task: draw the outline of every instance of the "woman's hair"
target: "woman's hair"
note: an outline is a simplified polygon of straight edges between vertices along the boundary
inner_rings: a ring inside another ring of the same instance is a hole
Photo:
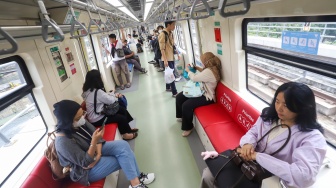
[[[99,71],[95,69],[92,70],[88,72],[87,73],[85,79],[85,83],[83,85],[83,92],[84,92],[90,89],[90,91],[93,91],[95,89],[101,89],[105,91],[104,85]]]
[[[205,68],[209,68],[213,73],[216,79],[216,81],[219,81],[221,78],[220,69],[221,71],[221,63],[220,59],[211,52],[207,52],[203,54],[202,54],[200,58],[205,67]]]
[[[277,113],[275,107],[276,98],[280,92],[284,92],[284,97],[287,108],[292,112],[297,114],[295,119],[295,123],[297,124],[300,131],[307,132],[316,129],[320,130],[323,134],[323,129],[321,125],[317,121],[316,107],[315,98],[313,91],[306,85],[301,83],[293,82],[289,82],[281,85],[276,91],[272,102],[270,106],[266,108],[262,111],[261,118],[265,121],[269,121],[274,122],[280,120]]]

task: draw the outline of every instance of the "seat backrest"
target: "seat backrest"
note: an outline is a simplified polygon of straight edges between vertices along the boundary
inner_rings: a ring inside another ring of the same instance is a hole
[[[247,132],[255,123],[260,115],[260,112],[243,99],[240,99],[237,104],[234,118],[233,118],[234,120],[243,130]]]
[[[218,82],[216,89],[216,102],[221,105],[232,118],[234,118],[237,102],[242,98],[237,95],[237,94],[222,83],[220,82]]]

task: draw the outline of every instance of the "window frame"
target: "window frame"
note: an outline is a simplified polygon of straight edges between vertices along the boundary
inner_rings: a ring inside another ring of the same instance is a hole
[[[246,85],[246,89],[252,94],[268,104],[270,103],[264,100],[249,89],[248,84],[248,54],[256,55],[260,57],[278,62],[290,66],[298,68],[312,72],[320,75],[325,76],[336,79],[336,65],[332,65],[331,63],[326,61],[322,59],[318,59],[318,55],[316,58],[305,58],[301,56],[296,56],[289,54],[285,53],[281,53],[280,51],[263,48],[259,48],[255,46],[248,46],[248,24],[252,22],[262,22],[266,23],[269,22],[273,23],[280,22],[293,22],[291,23],[300,22],[336,22],[335,16],[328,15],[326,16],[306,16],[284,17],[258,18],[247,18],[243,19],[242,24],[242,47],[245,52],[245,65]],[[327,141],[331,147],[336,148],[336,145],[332,144],[327,139]]]
[[[1,99],[0,100],[0,111],[4,110],[6,108],[12,104],[25,97],[30,94],[33,100],[43,122],[45,127],[46,128],[44,133],[33,146],[25,155],[17,165],[12,170],[2,182],[0,182],[0,187],[4,185],[6,182],[20,166],[22,163],[29,155],[33,150],[41,141],[47,133],[48,132],[48,128],[45,120],[39,107],[33,92],[35,85],[31,77],[27,66],[25,62],[21,56],[15,55],[16,56],[5,57],[7,58],[0,59],[0,65],[8,63],[12,61],[15,61],[18,65],[26,82],[26,85]]]
[[[32,90],[35,86],[32,79],[30,75],[27,67],[23,60],[20,56],[16,55],[14,56],[9,57],[1,59],[0,60],[0,65],[8,63],[12,61],[15,61],[18,65],[26,82],[26,86],[24,86],[21,88],[0,99],[0,111],[4,110],[6,108],[20,99],[29,94],[32,94],[33,98],[35,97],[33,95]],[[36,100],[34,99],[35,101],[36,103]]]
[[[327,22],[336,21],[334,16],[329,15],[327,16],[308,16],[286,17],[282,17],[260,18],[245,18],[242,23],[242,47],[245,52],[246,68],[247,66],[247,53],[249,53],[273,60],[275,60],[285,64],[310,71],[319,74],[336,79],[336,66],[329,63],[323,60],[311,59],[298,56],[293,56],[288,54],[256,47],[248,46],[247,39],[247,27],[250,22],[273,22],[271,23],[278,22]],[[247,79],[246,81],[246,88],[247,86]],[[247,74],[247,68],[246,70],[246,76]]]

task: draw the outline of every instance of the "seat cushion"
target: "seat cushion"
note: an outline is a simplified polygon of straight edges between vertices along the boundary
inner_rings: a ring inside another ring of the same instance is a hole
[[[105,179],[106,178],[104,178],[100,180],[95,182],[90,183],[90,186],[86,186],[82,185],[81,184],[77,182],[73,182],[70,180],[65,181],[62,187],[63,188],[102,188],[104,187]]]
[[[226,123],[220,123],[209,126],[205,128],[205,131],[211,142],[217,152],[221,152],[226,150],[229,149],[233,149],[239,145],[239,142],[241,138],[245,133],[246,131],[242,129],[234,122],[230,122]]]
[[[213,104],[199,107],[194,110],[194,113],[203,127],[204,128],[217,123],[221,123],[232,122],[234,121],[228,113],[224,110],[222,106],[217,103]]]

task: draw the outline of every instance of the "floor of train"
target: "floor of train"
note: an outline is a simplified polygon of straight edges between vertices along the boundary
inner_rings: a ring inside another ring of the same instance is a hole
[[[131,126],[135,126],[140,129],[139,136],[135,139],[129,142],[135,153],[140,171],[147,172],[154,172],[156,176],[155,181],[148,186],[151,188],[167,188],[171,187],[178,188],[195,188],[199,187],[201,176],[201,172],[206,165],[201,158],[200,154],[204,149],[195,130],[188,138],[182,137],[181,123],[176,121],[175,114],[175,98],[172,97],[172,93],[165,90],[164,72],[157,72],[155,67],[147,62],[153,60],[154,54],[145,48],[144,52],[138,54],[141,60],[142,67],[148,70],[148,74],[141,74],[136,71],[133,76],[132,87],[124,90],[118,90],[116,91],[122,93],[127,97],[128,103],[128,109],[135,121],[131,122]],[[129,186],[129,181],[126,180],[125,175],[121,172],[118,182],[118,188],[125,188]],[[185,82],[183,79],[179,82],[175,82],[177,87],[178,92],[182,90],[182,87]]]

